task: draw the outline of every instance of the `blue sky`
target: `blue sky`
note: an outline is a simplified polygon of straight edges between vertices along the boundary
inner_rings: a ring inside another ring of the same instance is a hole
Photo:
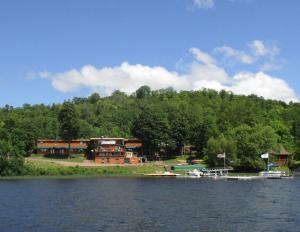
[[[21,106],[25,103],[35,104],[40,103],[49,104],[78,96],[87,96],[95,90],[105,97],[117,88],[129,94],[141,85],[148,84],[154,89],[172,86],[175,90],[210,88],[218,90],[225,89],[240,94],[255,94],[274,99],[298,101],[300,81],[298,77],[300,62],[297,56],[300,52],[299,46],[300,36],[300,1],[292,0],[147,0],[101,0],[79,0],[75,1],[67,0],[29,0],[25,1],[3,0],[0,5],[0,106],[8,105]]]

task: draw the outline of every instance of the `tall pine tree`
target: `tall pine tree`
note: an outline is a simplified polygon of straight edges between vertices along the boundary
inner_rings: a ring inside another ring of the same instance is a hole
[[[68,142],[68,148],[69,146],[68,153],[69,158],[70,156],[70,152],[71,148],[70,145],[72,140],[76,138],[77,138],[79,131],[79,124],[78,115],[75,108],[73,104],[69,102],[64,102],[61,109],[60,110],[58,115],[59,127],[59,131],[60,137],[64,140]]]

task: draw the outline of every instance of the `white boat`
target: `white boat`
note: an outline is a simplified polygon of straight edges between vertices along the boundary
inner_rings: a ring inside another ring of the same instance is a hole
[[[203,172],[200,171],[196,169],[192,170],[191,170],[186,173],[188,175],[186,176],[193,177],[199,177],[203,176]]]
[[[186,176],[189,177],[207,177],[216,178],[224,175],[224,170],[222,169],[204,169],[200,170],[196,169],[194,169],[187,172],[186,171]]]

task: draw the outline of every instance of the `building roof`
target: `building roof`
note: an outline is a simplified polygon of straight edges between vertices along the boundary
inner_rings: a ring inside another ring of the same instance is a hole
[[[134,138],[132,139],[116,138],[100,137],[98,138],[82,139],[72,140],[70,144],[71,148],[76,148],[80,149],[80,148],[84,149],[87,148],[87,143],[90,141],[97,140],[108,141],[113,140],[117,141],[124,140],[126,148],[138,148],[142,146],[142,144],[140,140]],[[39,139],[37,144],[37,148],[39,149],[52,148],[67,148],[70,146],[69,145],[66,141],[62,140],[44,139]]]
[[[137,148],[142,147],[142,143],[140,142],[126,142],[125,145],[126,148]]]
[[[129,139],[125,139],[125,147],[128,148],[137,148],[142,147],[142,143],[139,139],[135,138],[131,138]]]
[[[90,138],[90,140],[124,140],[124,138],[113,138],[102,137],[98,138]]]
[[[289,155],[290,153],[286,150],[282,144],[279,144],[278,148],[276,150],[272,150],[271,149],[270,154],[275,155]]]
[[[36,141],[41,142],[65,142],[65,140],[59,139],[39,139]],[[72,140],[72,142],[87,142],[91,140],[88,139],[76,139]]]
[[[37,148],[39,149],[54,148],[69,148],[69,144],[67,142],[60,140],[39,140],[37,144]],[[72,141],[70,144],[70,148],[75,149],[73,148],[80,149],[86,149],[87,147],[87,143],[86,145],[85,141],[75,140],[77,141]]]

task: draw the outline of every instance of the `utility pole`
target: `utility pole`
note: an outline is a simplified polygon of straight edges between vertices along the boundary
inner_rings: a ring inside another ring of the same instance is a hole
[[[268,173],[269,171],[269,153],[267,153],[268,155],[268,159],[267,168]]]

